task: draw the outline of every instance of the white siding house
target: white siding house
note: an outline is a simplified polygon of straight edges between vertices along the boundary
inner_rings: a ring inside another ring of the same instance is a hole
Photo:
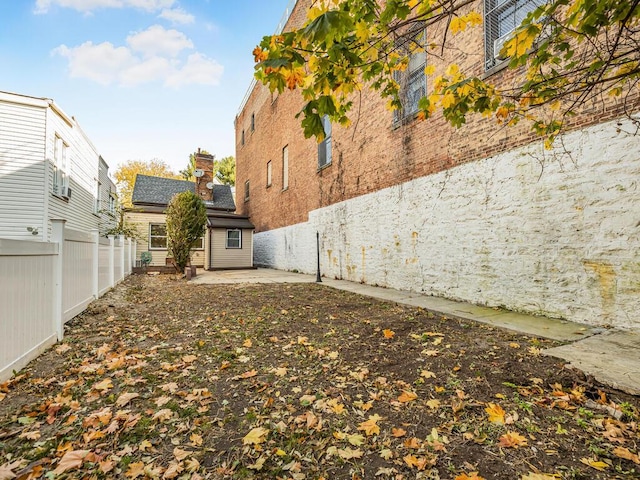
[[[68,228],[86,232],[103,227],[98,206],[106,188],[112,188],[108,180],[108,166],[101,158],[95,147],[82,130],[75,118],[67,115],[50,99],[33,97],[0,91],[0,238],[49,241],[51,237],[51,219],[65,219]]]

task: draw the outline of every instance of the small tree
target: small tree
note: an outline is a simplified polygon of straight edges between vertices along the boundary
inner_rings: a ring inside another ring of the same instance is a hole
[[[174,265],[179,272],[183,272],[190,261],[191,252],[195,244],[204,233],[206,221],[206,209],[201,199],[194,193],[190,191],[186,191],[175,195],[169,203],[166,213],[166,225],[168,240],[168,249],[174,260]]]

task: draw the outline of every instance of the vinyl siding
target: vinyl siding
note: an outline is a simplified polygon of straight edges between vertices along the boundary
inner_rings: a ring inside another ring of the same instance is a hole
[[[93,192],[94,182],[98,177],[99,156],[95,148],[84,134],[78,124],[74,122],[70,125],[54,109],[48,109],[48,133],[47,144],[48,158],[53,160],[54,145],[56,133],[68,145],[67,156],[67,161],[71,171],[69,182],[72,193],[70,200],[65,200],[52,194],[53,178],[53,168],[49,169],[48,187],[49,203],[49,218],[62,218],[67,220],[66,227],[86,232],[99,227],[99,217],[93,213],[95,200]]]
[[[152,258],[151,266],[162,266],[166,264],[166,259],[169,252],[165,249],[159,250],[155,249],[149,250],[149,225],[152,223],[166,223],[166,215],[159,213],[126,212],[126,217],[129,222],[136,225],[141,237],[147,240],[137,240],[136,259],[140,261],[141,253],[147,251],[151,252]],[[205,250],[195,250],[192,254],[192,264],[201,267],[205,265],[205,252],[207,247],[206,236],[205,237]]]
[[[0,237],[13,239],[44,240],[44,213],[46,209],[44,196],[45,186],[45,144],[46,108],[33,105],[26,105],[0,100]],[[26,229],[30,227],[37,228],[38,234],[34,235]]]
[[[212,242],[212,263],[211,268],[217,269],[249,267],[253,267],[252,250],[253,231],[250,229],[242,229],[242,248],[238,249],[226,249],[226,233],[227,229],[216,228],[211,230]]]

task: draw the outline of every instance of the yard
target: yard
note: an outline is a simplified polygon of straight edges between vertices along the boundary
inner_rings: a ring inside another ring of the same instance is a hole
[[[483,325],[438,317],[424,310],[402,307],[315,284],[263,285],[189,285],[170,276],[132,276],[69,324],[64,343],[54,346],[0,388],[0,479],[74,478],[287,479],[571,479],[640,478],[639,434],[640,398],[602,387],[577,372],[565,369],[561,361],[541,355],[542,350],[558,343],[516,334]]]

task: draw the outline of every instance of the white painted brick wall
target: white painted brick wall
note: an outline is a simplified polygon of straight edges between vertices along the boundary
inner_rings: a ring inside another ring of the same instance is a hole
[[[619,327],[640,327],[640,137],[624,133],[634,128],[626,121],[621,128],[613,121],[564,136],[564,146],[571,158],[560,147],[549,153],[536,144],[310,212],[308,222],[255,235],[255,263],[280,269],[314,273],[316,264],[315,231],[321,232],[321,267],[323,275],[492,306],[502,306],[512,310],[558,317],[593,325],[611,325]]]

